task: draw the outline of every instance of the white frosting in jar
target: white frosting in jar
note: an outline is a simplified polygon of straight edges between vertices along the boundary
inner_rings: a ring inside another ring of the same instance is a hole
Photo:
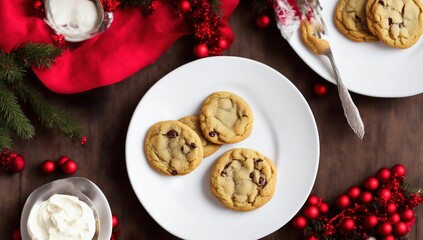
[[[96,230],[96,223],[93,210],[85,203],[81,201],[76,197],[68,195],[59,194],[55,194],[45,201],[37,203],[32,207],[28,218],[27,225],[28,233],[32,240],[92,240]]]
[[[93,1],[87,0],[49,0],[50,11],[52,19],[51,20],[57,31],[61,34],[71,36],[85,35],[90,33],[94,31],[97,26],[99,22],[99,15],[98,10],[96,5]]]

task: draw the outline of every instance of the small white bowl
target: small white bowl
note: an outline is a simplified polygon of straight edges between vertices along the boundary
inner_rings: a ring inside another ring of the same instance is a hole
[[[25,203],[21,216],[20,230],[22,239],[25,240],[31,240],[27,228],[27,223],[30,212],[34,204],[45,201],[55,194],[62,194],[71,195],[79,198],[79,200],[84,202],[92,208],[96,221],[96,232],[93,239],[110,239],[112,232],[112,213],[108,202],[105,196],[99,188],[92,182],[86,178],[78,177],[69,178],[53,181],[39,187],[30,194]]]

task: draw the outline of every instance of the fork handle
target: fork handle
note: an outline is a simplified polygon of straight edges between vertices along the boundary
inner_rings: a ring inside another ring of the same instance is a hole
[[[334,75],[338,90],[338,92],[347,121],[350,126],[357,136],[361,139],[363,139],[365,133],[363,121],[362,120],[358,109],[354,103],[351,97],[340,76],[338,68],[336,66],[333,55],[330,49],[325,54],[329,59],[331,63],[332,68]]]

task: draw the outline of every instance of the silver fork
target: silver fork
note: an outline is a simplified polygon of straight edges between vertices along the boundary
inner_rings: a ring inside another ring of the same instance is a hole
[[[361,139],[363,139],[365,132],[364,125],[359,112],[342,80],[338,69],[335,62],[331,48],[328,43],[329,47],[323,52],[320,54],[327,56],[331,64],[339,95],[346,118],[348,123],[356,135]],[[312,11],[314,19],[310,22],[314,30],[313,35],[318,38],[323,39],[322,35],[326,34],[325,33],[326,27],[322,17],[321,12],[322,8],[318,0],[298,0],[298,5],[303,11],[307,9],[308,5]],[[305,16],[306,12],[303,12],[303,16]]]

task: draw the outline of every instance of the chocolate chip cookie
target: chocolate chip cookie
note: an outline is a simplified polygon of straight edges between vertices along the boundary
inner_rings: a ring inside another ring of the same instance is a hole
[[[423,32],[423,5],[421,0],[368,0],[366,4],[366,8],[367,24],[370,31],[378,37],[381,41],[390,46],[398,48],[408,48],[415,44],[419,39]]]
[[[212,194],[217,197],[220,202],[225,206],[236,211],[250,211],[259,208],[268,202],[272,197],[275,190],[277,175],[275,166],[271,160],[257,151],[251,149],[240,148],[230,150],[223,154],[216,162],[211,174],[210,187]]]
[[[306,19],[301,21],[300,26],[300,31],[302,40],[305,45],[307,45],[312,52],[320,55],[325,53],[329,48],[329,42],[324,39],[319,38],[314,35],[314,30],[310,22]]]
[[[350,39],[357,42],[370,41],[378,41],[377,37],[371,33],[367,26],[366,14],[365,7],[367,0],[339,0],[335,12],[335,24],[341,33]]]
[[[201,141],[198,135],[188,126],[178,121],[171,120],[167,121],[162,121],[155,124],[148,130],[145,141],[144,149],[147,159],[153,168],[162,174],[167,175],[184,175],[189,173],[195,169],[202,162],[203,156],[203,150]]]
[[[187,116],[180,119],[179,120],[179,121],[188,126],[196,132],[200,138],[203,148],[203,156],[204,158],[211,155],[219,149],[221,145],[212,143],[205,139],[201,130],[199,119],[199,117],[195,115],[191,115],[193,116]]]

